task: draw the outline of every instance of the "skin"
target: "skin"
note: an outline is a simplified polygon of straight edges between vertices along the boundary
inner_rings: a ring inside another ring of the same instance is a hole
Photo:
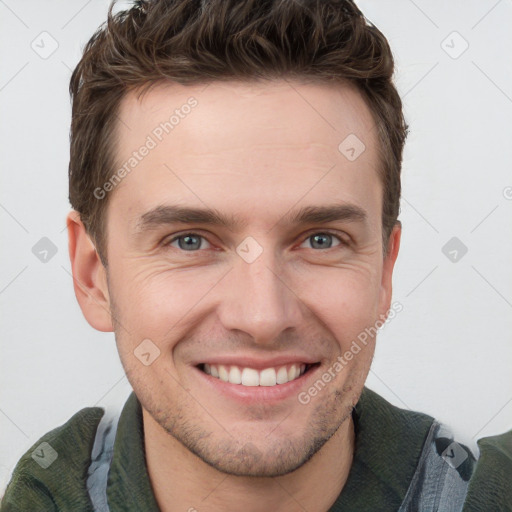
[[[76,294],[86,319],[98,331],[115,331],[119,355],[131,384],[142,405],[148,473],[161,510],[229,511],[235,509],[251,511],[327,511],[342,490],[353,460],[354,430],[351,413],[362,391],[374,352],[374,337],[307,405],[299,403],[297,393],[277,401],[257,400],[241,403],[207,385],[196,364],[229,355],[267,359],[286,353],[318,361],[314,380],[305,373],[299,391],[306,391],[346,351],[361,332],[386,317],[391,302],[393,269],[399,249],[401,231],[398,223],[391,234],[385,256],[382,245],[382,185],[378,176],[378,144],[372,115],[358,91],[348,85],[316,85],[280,80],[262,83],[215,82],[207,86],[158,85],[141,98],[130,92],[121,103],[116,152],[120,167],[157,126],[192,96],[199,102],[110,194],[106,221],[108,271],[102,264],[76,211],[68,216],[70,251]],[[201,224],[159,224],[140,230],[140,216],[156,207],[170,204],[215,209],[245,222],[237,229]],[[345,220],[294,226],[286,217],[303,206],[320,206],[349,203],[365,211],[365,221]],[[349,161],[337,148],[351,132],[364,142],[366,149],[355,161]],[[161,354],[147,367],[133,353],[145,338],[159,348]],[[264,251],[249,264],[235,250],[250,235]],[[174,237],[192,232],[203,239],[188,251]],[[329,231],[320,249],[312,236]]]

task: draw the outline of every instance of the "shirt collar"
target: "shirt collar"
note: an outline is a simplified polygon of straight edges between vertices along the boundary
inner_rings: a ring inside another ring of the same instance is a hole
[[[114,446],[114,452],[108,478],[107,495],[109,503],[117,506],[121,510],[126,510],[128,502],[130,510],[136,510],[142,512],[159,512],[159,508],[152,490],[147,470],[144,443],[144,434],[142,408],[133,390],[125,404],[120,416]]]

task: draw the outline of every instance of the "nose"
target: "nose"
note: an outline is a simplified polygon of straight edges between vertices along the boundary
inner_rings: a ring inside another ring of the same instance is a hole
[[[267,345],[275,344],[281,333],[287,329],[298,327],[303,318],[304,305],[293,288],[293,283],[288,283],[282,268],[270,251],[264,250],[260,256],[252,263],[248,263],[241,258],[236,258],[233,269],[223,284],[222,299],[217,312],[225,329],[242,331],[251,336],[254,344]]]

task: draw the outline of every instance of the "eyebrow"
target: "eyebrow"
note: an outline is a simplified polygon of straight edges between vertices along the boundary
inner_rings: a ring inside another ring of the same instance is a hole
[[[141,232],[154,229],[160,226],[177,223],[188,224],[200,224],[224,227],[232,231],[239,230],[248,224],[234,215],[225,215],[214,209],[189,207],[174,205],[161,205],[143,214],[136,223],[136,231]],[[301,207],[298,211],[286,214],[278,223],[287,222],[294,226],[298,226],[306,224],[319,224],[337,221],[358,222],[366,222],[368,217],[367,212],[357,205],[347,203],[330,205]]]

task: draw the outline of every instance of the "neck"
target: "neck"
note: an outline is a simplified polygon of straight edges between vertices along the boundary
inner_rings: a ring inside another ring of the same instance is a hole
[[[244,477],[228,475],[213,468],[193,454],[160,427],[143,408],[146,460],[150,482],[161,512],[181,511],[196,512],[231,512],[235,503],[236,509],[248,512],[267,512],[271,510],[277,512],[327,512],[339,495],[345,484],[352,464],[355,440],[354,427],[351,414],[323,447],[305,464],[291,473],[278,477]]]

